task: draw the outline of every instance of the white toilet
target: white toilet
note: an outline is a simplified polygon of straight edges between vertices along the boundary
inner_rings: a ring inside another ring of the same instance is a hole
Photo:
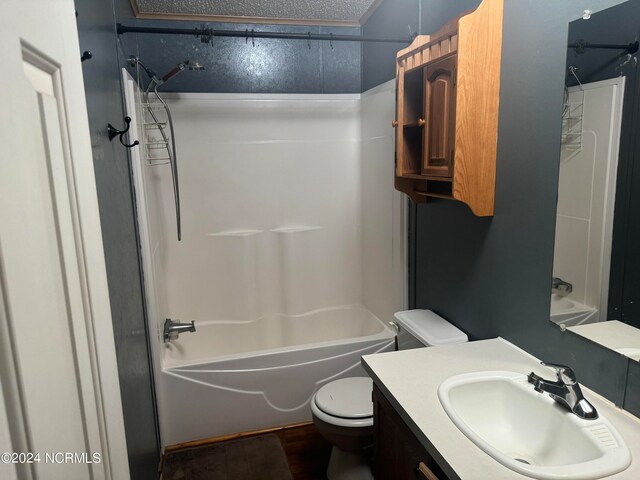
[[[368,377],[349,377],[336,380],[325,385],[318,390],[311,401],[311,408],[314,423],[320,432],[333,446],[327,473],[328,480],[372,480],[370,464],[373,442],[373,425],[372,380]],[[436,314],[428,310],[409,310],[395,313],[398,350],[467,342],[468,338],[466,334]]]

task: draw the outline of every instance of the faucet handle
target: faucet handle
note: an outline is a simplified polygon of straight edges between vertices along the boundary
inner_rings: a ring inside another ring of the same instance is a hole
[[[577,382],[577,378],[575,373],[571,367],[565,365],[546,362],[541,362],[541,365],[552,368],[556,370],[557,379],[562,382],[566,385],[575,385]]]

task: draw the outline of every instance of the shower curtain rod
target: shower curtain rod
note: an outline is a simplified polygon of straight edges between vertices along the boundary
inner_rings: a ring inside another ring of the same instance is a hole
[[[605,49],[624,50],[624,53],[628,53],[632,54],[637,52],[639,48],[639,42],[637,41],[627,44],[608,44],[590,43],[583,40],[577,40],[576,43],[570,44],[569,43],[568,48],[572,48],[576,50],[577,53],[582,53],[586,49]]]
[[[304,33],[282,32],[271,32],[255,30],[223,30],[208,28],[196,28],[192,29],[180,28],[145,27],[133,26],[129,26],[118,23],[117,28],[118,35],[129,33],[142,33],[159,34],[182,35],[192,35],[200,38],[204,43],[208,43],[214,37],[232,37],[250,39],[260,38],[273,39],[280,39],[328,41],[376,42],[379,43],[399,43],[408,44],[413,41],[413,37],[399,38],[370,37],[358,35],[316,34],[310,32]]]

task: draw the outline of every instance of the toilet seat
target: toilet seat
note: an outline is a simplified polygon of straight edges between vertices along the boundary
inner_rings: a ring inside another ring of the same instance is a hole
[[[313,414],[324,422],[338,426],[349,427],[367,427],[373,425],[373,403],[371,399],[371,394],[373,387],[373,381],[368,377],[350,377],[333,381],[325,385],[318,390],[310,403]]]

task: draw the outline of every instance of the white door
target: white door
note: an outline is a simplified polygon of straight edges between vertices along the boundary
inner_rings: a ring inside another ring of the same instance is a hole
[[[2,0],[0,7],[0,62],[2,66],[0,98],[0,387],[4,398],[0,402],[0,452],[15,451],[14,459],[3,455],[0,470],[1,478],[76,479],[127,479],[129,474],[95,184],[73,0]]]

